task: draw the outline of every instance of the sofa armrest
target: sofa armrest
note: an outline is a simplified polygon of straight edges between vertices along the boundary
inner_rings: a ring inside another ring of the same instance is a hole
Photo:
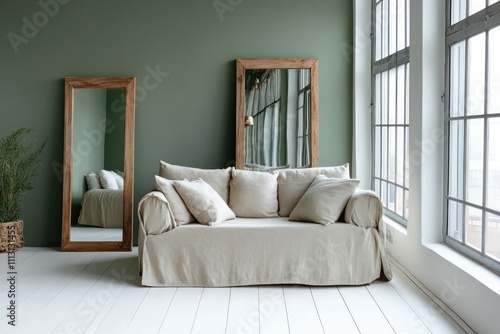
[[[152,191],[144,196],[139,203],[138,207],[139,225],[140,232],[142,232],[144,237],[148,235],[157,235],[169,231],[177,226],[170,208],[170,206],[164,194],[157,191]]]
[[[345,222],[354,225],[365,228],[374,228],[379,229],[381,226],[383,211],[383,205],[379,197],[375,192],[368,190],[364,190],[358,189],[350,198],[345,208],[345,215],[344,213]]]

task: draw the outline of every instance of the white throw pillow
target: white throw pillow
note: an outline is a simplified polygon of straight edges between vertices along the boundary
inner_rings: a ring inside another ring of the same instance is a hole
[[[278,217],[277,178],[277,174],[273,172],[248,171],[236,169],[232,171],[232,178],[230,182],[230,191],[229,206],[233,211],[237,217],[259,218],[268,217]]]
[[[227,204],[228,202],[229,183],[231,167],[224,169],[203,169],[180,166],[169,164],[163,161],[160,161],[160,165],[159,176],[172,180],[187,180],[191,181],[200,178],[210,185],[221,197]]]
[[[311,183],[317,175],[324,175],[331,178],[338,178],[349,179],[349,163],[340,166],[330,167],[323,167],[300,169],[286,169],[277,171],[278,173],[278,189],[279,211],[279,215],[283,217],[288,217],[295,207],[300,199],[306,191]]]
[[[123,190],[124,184],[124,180],[122,176],[117,173],[113,171],[111,171],[111,172],[115,178],[116,181],[119,189],[122,190]]]
[[[169,180],[156,175],[155,176],[155,190],[162,192],[165,196],[168,202],[172,212],[174,218],[177,224],[181,225],[190,223],[196,220],[195,219],[178,193],[173,184],[174,180]]]
[[[112,189],[119,190],[119,187],[116,181],[116,179],[113,173],[113,172],[105,170],[100,170],[99,173],[99,178],[101,186],[104,189]]]
[[[318,175],[313,181],[289,216],[289,220],[296,221],[304,221],[317,223],[327,225],[336,222],[340,216],[349,199],[355,191],[360,181],[352,179],[342,179],[328,178],[323,175]]]
[[[99,176],[93,172],[88,172],[90,173],[85,174],[85,178],[87,186],[87,190],[100,189],[101,189],[100,181],[99,180]]]
[[[199,223],[212,226],[212,225],[216,225],[226,220],[235,218],[235,214],[217,192],[206,182],[200,178],[192,181],[185,180],[173,182],[175,188],[192,214]]]

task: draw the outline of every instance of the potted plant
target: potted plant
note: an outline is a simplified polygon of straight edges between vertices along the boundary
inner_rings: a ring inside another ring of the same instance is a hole
[[[24,246],[23,226],[23,222],[20,218],[21,214],[21,197],[29,190],[33,189],[33,179],[37,175],[40,162],[40,156],[45,146],[46,140],[39,146],[36,145],[36,141],[27,142],[26,138],[34,129],[23,127],[16,130],[11,134],[6,137],[0,139],[0,252],[13,252],[18,250]]]

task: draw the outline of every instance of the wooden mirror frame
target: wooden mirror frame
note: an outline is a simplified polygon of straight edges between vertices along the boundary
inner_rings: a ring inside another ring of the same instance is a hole
[[[237,169],[244,169],[244,149],[245,145],[244,140],[246,99],[245,94],[245,71],[251,69],[310,69],[311,91],[310,139],[311,143],[311,167],[317,167],[319,162],[318,153],[318,80],[318,59],[314,58],[249,58],[243,59],[236,59],[236,160],[235,164]]]
[[[134,149],[135,105],[135,77],[66,77],[65,82],[65,103],[63,169],[63,198],[61,251],[132,251],[132,246],[133,207]],[[73,152],[73,127],[74,105],[74,90],[77,88],[110,89],[125,88],[125,111],[124,166],[123,211],[122,241],[70,241],[72,186]]]

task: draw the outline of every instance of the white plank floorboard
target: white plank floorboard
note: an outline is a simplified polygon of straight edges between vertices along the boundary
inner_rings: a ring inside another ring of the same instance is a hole
[[[311,289],[325,333],[329,334],[331,333],[358,334],[359,331],[342,297],[339,292],[337,287],[311,287]]]
[[[259,300],[258,287],[235,287],[231,289],[230,300],[227,319],[227,325],[225,333],[230,334],[252,334],[260,332],[259,305]]]
[[[191,333],[192,334],[219,334],[225,332],[230,293],[230,288],[204,288],[203,291],[201,300]]]
[[[293,334],[300,334],[304,333],[317,334],[324,333],[320,317],[317,312],[316,306],[309,287],[297,286],[284,286],[284,295],[288,317],[290,333]]]
[[[191,334],[257,334],[376,333],[436,333],[475,333],[463,321],[407,272],[394,263],[394,280],[387,282],[375,282],[369,285],[352,287],[313,287],[293,285],[283,286],[263,286],[220,288],[157,287],[153,288],[141,286],[137,260],[137,247],[131,252],[96,252],[68,253],[46,248],[25,248],[16,254],[16,265],[18,273],[16,306],[17,310],[17,327],[8,326],[6,313],[0,314],[0,333],[41,333],[127,333],[156,334],[160,333]],[[0,305],[6,305],[8,299],[4,284],[0,294]],[[0,264],[7,265],[5,254],[0,254]],[[4,269],[0,279],[6,281]]]
[[[164,318],[167,313],[175,294],[176,294],[177,288],[173,287],[166,287],[164,288],[144,288],[147,292],[141,303],[141,304],[128,325],[126,332],[128,334],[135,334],[139,333],[144,334],[155,334],[159,332]]]
[[[395,332],[386,318],[367,290],[364,286],[357,287],[350,286],[339,287],[339,291],[347,306],[361,334],[384,334],[395,333]]]
[[[112,332],[120,333],[124,333],[127,329],[129,322],[136,313],[147,292],[147,289],[143,289],[140,285],[140,277],[137,276],[138,266],[137,259],[129,269],[125,276],[131,278],[125,282],[125,286],[101,323],[96,333],[101,334],[114,333]]]
[[[108,314],[111,308],[115,305],[116,301],[124,290],[129,286],[128,279],[132,279],[125,274],[132,268],[137,271],[137,267],[136,264],[137,258],[129,255],[114,262],[113,262],[106,273],[102,276],[94,287],[99,287],[91,293],[87,294],[84,303],[88,303],[87,311],[92,313],[92,320],[84,332],[85,333],[96,333],[104,319]],[[85,324],[81,327],[85,328]]]
[[[418,316],[401,297],[390,284],[389,284],[375,282],[367,286],[369,292],[392,326],[396,333],[405,333],[409,334],[414,333],[430,334],[429,330]]]
[[[393,279],[390,283],[395,289],[414,311],[429,330],[433,333],[453,334],[460,333],[466,333],[466,331],[461,327],[438,305],[431,299],[402,272],[398,267],[394,265],[392,267],[395,274]]]
[[[172,301],[172,303],[165,317],[161,327],[159,333],[164,334],[188,334],[191,332],[198,309],[203,290],[203,288],[196,288],[188,287],[186,288],[178,289]]]
[[[289,334],[288,319],[282,286],[261,286],[259,289],[259,303],[260,325],[260,334]]]

